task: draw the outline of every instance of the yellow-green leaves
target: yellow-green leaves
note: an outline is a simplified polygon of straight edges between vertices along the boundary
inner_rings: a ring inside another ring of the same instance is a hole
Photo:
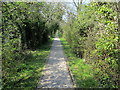
[[[87,63],[91,65],[97,73],[93,76],[98,80],[100,88],[101,87],[118,87],[118,77],[118,71],[119,71],[117,67],[118,67],[119,50],[120,45],[119,44],[119,40],[118,35],[119,37],[118,24],[117,19],[115,19],[117,16],[117,12],[115,8],[116,3],[98,2],[94,3],[91,3],[87,5],[83,5],[81,10],[77,13],[76,17],[72,16],[72,13],[70,19],[66,24],[65,22],[65,27],[63,27],[63,34],[68,42],[72,49],[72,52],[76,54],[76,56],[80,58],[84,58],[86,62]],[[76,74],[77,74],[76,70],[75,73]]]

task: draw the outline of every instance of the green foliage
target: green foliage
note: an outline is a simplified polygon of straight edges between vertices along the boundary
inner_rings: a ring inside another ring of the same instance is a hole
[[[119,40],[118,24],[118,20],[116,19],[117,15],[117,13],[115,9],[115,5],[116,7],[117,3],[105,3],[100,2],[96,3],[91,3],[87,5],[82,5],[81,10],[77,12],[77,13],[76,17],[72,16],[71,17],[67,23],[63,26],[61,28],[63,33],[63,37],[65,38],[72,49],[72,53],[73,51],[75,53],[77,57],[83,58],[87,64],[90,64],[92,68],[96,71],[97,71],[94,75],[95,79],[99,82],[99,86],[97,87],[102,87],[117,88],[119,84],[119,66],[119,61],[118,59],[120,55],[119,48],[120,47],[119,44],[118,40]],[[73,62],[76,61],[74,58]],[[80,67],[81,67],[80,65],[79,70],[81,70]],[[81,63],[80,59],[79,62]]]
[[[48,51],[44,52],[42,50],[35,53],[32,53],[31,50],[35,50],[37,49],[49,41],[50,38],[54,36],[57,29],[59,29],[59,25],[58,21],[60,21],[62,17],[60,17],[63,13],[63,11],[59,11],[55,8],[58,8],[56,4],[56,6],[51,6],[53,5],[49,3],[39,2],[2,2],[2,27],[0,27],[1,28],[2,28],[2,67],[3,89],[6,88],[6,89],[10,88],[10,89],[15,87],[16,88],[20,88],[24,87],[25,89],[25,86],[30,88],[30,86],[31,84],[31,87],[35,87],[36,82],[37,83],[35,79],[38,79],[38,77],[40,74],[35,70],[43,67],[44,59],[48,53]],[[31,54],[32,55],[28,56],[27,50],[29,51],[29,49]],[[39,53],[38,57],[30,56],[33,55],[38,54]],[[54,9],[54,12],[51,12],[52,9]],[[30,57],[29,59],[26,59],[26,57]],[[50,13],[51,15],[52,16],[48,17]],[[46,48],[41,47],[44,49]],[[34,66],[31,65],[33,64]],[[43,57],[42,55],[43,53]],[[33,86],[32,84],[33,82]]]
[[[7,90],[12,89],[12,90],[21,89],[29,90],[30,89],[36,89],[37,85],[39,81],[39,79],[42,75],[42,71],[44,67],[47,57],[48,58],[52,42],[53,41],[49,41],[49,43],[43,45],[37,50],[26,50],[24,55],[25,55],[22,59],[24,58],[24,60],[17,61],[11,62],[13,63],[5,61],[2,63],[4,64],[3,71],[4,69],[3,76],[3,90]]]
[[[94,73],[95,73],[92,69],[91,65],[85,63],[84,59],[80,59],[76,57],[74,53],[70,52],[73,50],[69,47],[71,46],[66,42],[66,40],[62,38],[60,38],[63,46],[64,47],[65,55],[66,56],[67,56],[70,69],[72,72],[77,85],[77,87],[84,88],[94,88],[98,87],[98,84],[94,77]]]
[[[69,63],[73,72],[74,76],[77,81],[77,85],[81,87],[102,87],[117,88],[119,84],[118,80],[119,74],[119,58],[120,54],[119,47],[120,49],[119,40],[119,31],[120,27],[119,20],[119,16],[118,16],[115,8],[117,5],[117,3],[111,3],[103,2],[91,3],[87,5],[82,5],[76,14],[68,13],[70,17],[68,17],[68,21],[64,22],[62,19],[62,15],[65,13],[60,3],[56,4],[46,3],[42,2],[38,3],[34,2],[2,2],[2,27],[2,31],[0,34],[2,33],[2,57],[3,63],[2,67],[3,77],[3,87],[7,89],[10,88],[21,88],[26,86],[29,90],[30,85],[34,88],[36,84],[38,75],[42,74],[36,71],[39,68],[41,72],[44,62],[44,58],[48,53],[47,49],[45,52],[40,49],[40,52],[35,50],[48,42],[50,37],[53,37],[56,31],[59,30],[59,35],[64,37],[68,43],[67,46],[65,43],[65,49],[70,53],[66,53],[70,60]],[[96,85],[96,79],[100,83]],[[91,79],[94,81],[90,84]],[[93,68],[94,72],[91,71]],[[34,49],[35,51],[30,51]],[[35,60],[33,63],[33,59]],[[83,82],[83,84],[80,83]]]

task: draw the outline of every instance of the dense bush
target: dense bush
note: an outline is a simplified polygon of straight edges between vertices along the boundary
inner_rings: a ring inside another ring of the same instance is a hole
[[[2,68],[3,87],[9,86],[10,83],[15,84],[14,82],[16,77],[12,76],[17,73],[19,70],[17,69],[17,65],[22,62],[26,60],[27,55],[26,54],[26,50],[29,49],[34,50],[38,48],[43,44],[47,42],[52,35],[53,37],[57,29],[61,32],[60,35],[63,35],[66,39],[72,49],[71,49],[73,53],[75,53],[77,57],[85,59],[85,63],[90,64],[94,71],[95,71],[94,76],[99,83],[99,87],[118,87],[119,83],[119,78],[118,80],[119,74],[119,58],[120,54],[119,47],[120,49],[119,42],[119,34],[120,24],[119,22],[120,20],[117,10],[119,6],[116,9],[117,3],[108,3],[104,2],[104,3],[99,2],[95,3],[91,3],[87,5],[83,5],[79,6],[81,8],[77,10],[77,14],[69,13],[68,13],[70,17],[69,16],[67,20],[65,23],[62,19],[62,15],[64,14],[64,9],[60,8],[61,4],[49,3],[43,3],[45,2],[39,3],[33,2],[29,3],[25,2],[3,2],[2,5],[2,27],[1,25],[2,31]],[[59,25],[61,20],[62,21],[61,25]]]
[[[62,15],[63,12],[62,11],[58,11],[57,6],[53,8],[53,6],[49,3],[39,2],[41,3],[35,2],[3,2],[2,5],[2,69],[3,87],[5,87],[7,88],[16,78],[17,77],[13,77],[15,74],[19,72],[19,70],[17,70],[17,65],[26,60],[27,55],[26,51],[27,49],[32,50],[34,50],[38,48],[43,44],[47,42],[48,42],[49,38],[54,35],[57,29],[59,29],[59,24],[58,20],[60,21],[62,17],[58,16],[61,15]],[[51,10],[54,10],[54,12],[51,12]],[[50,13],[52,15],[49,17]],[[58,13],[60,14],[57,14]],[[19,83],[19,80],[18,81]],[[7,87],[6,86],[7,84]]]
[[[84,58],[86,63],[91,64],[91,65],[95,71],[94,77],[98,80],[100,84],[99,87],[110,87],[115,88],[113,87],[118,87],[119,83],[119,63],[118,59],[120,55],[119,48],[120,47],[119,44],[118,39],[119,41],[118,32],[118,22],[117,13],[116,9],[117,3],[104,3],[100,2],[96,3],[91,3],[87,5],[83,5],[81,6],[81,10],[78,11],[76,17],[71,17],[64,27],[63,25],[62,28],[63,35],[66,39],[71,47],[73,51],[76,55],[77,57]]]

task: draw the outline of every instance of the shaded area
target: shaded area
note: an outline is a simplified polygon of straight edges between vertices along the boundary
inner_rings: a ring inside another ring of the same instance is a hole
[[[14,90],[19,89],[21,90],[22,89],[28,90],[35,89],[37,85],[39,77],[43,76],[42,75],[42,71],[46,61],[46,59],[50,52],[50,48],[52,43],[52,40],[49,41],[49,42],[42,46],[38,49],[33,51],[31,50],[27,50],[25,53],[24,51],[25,55],[25,57],[23,54],[23,57],[24,59],[20,61],[19,62],[19,63],[14,61],[15,64],[13,64],[13,68],[11,69],[12,68],[8,68],[12,70],[11,71],[10,74],[9,74],[7,79],[4,79],[3,80],[3,90],[7,90],[10,89]],[[7,80],[7,83],[4,83],[6,80]]]
[[[71,88],[73,87],[73,83],[72,82],[67,68],[65,59],[64,57],[62,45],[61,46],[60,40],[58,36],[59,35],[56,35],[56,39],[55,37],[51,50],[51,51],[48,62],[45,69],[44,70],[44,75],[40,82],[39,83],[38,88],[42,88],[40,87],[45,88],[69,88],[67,87]]]

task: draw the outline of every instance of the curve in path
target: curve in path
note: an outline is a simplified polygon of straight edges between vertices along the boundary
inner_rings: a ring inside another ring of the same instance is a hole
[[[58,36],[58,35],[57,33],[55,39],[54,37],[54,42],[53,42],[49,58],[46,66],[44,70],[44,75],[42,79],[41,79],[39,83],[38,88],[72,88],[73,86],[73,84],[69,73],[67,67],[63,52],[63,50],[60,40]]]

